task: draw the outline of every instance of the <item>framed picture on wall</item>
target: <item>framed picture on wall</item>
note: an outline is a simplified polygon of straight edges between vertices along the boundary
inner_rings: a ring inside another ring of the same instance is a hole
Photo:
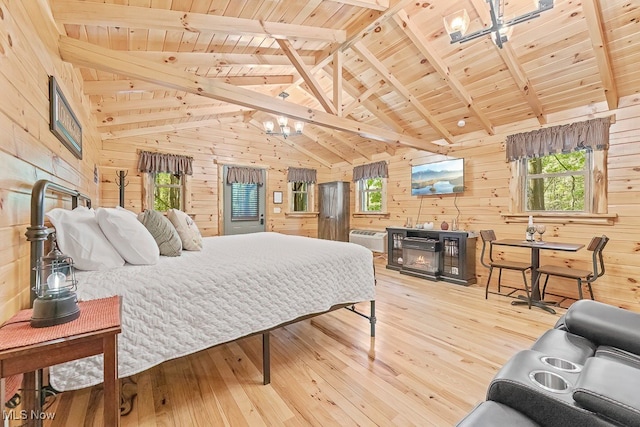
[[[280,191],[274,191],[273,194],[273,203],[276,204],[282,204],[283,202],[283,193]]]
[[[82,129],[80,123],[71,108],[60,88],[54,76],[50,76],[49,81],[50,105],[50,130],[78,159],[82,159]]]

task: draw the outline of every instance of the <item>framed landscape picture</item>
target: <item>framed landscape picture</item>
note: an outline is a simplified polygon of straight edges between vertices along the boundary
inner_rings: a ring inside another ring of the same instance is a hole
[[[78,159],[82,159],[82,129],[79,121],[71,109],[54,76],[50,76],[49,81],[50,103],[50,130]]]

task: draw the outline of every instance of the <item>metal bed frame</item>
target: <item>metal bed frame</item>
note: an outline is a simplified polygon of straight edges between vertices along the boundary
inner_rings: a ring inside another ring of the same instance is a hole
[[[91,201],[90,197],[80,192],[47,180],[39,180],[33,186],[31,198],[31,224],[27,229],[26,236],[31,245],[30,266],[31,270],[30,277],[30,300],[32,305],[36,296],[35,292],[36,276],[34,268],[38,259],[44,255],[46,241],[49,235],[55,232],[54,228],[45,226],[45,199],[48,192],[62,196],[70,196],[72,209],[78,206],[79,201],[84,202],[85,206],[91,208]],[[270,381],[270,331],[291,324],[339,309],[344,308],[369,320],[371,338],[375,338],[375,327],[377,319],[375,313],[375,300],[370,300],[370,311],[368,315],[359,311],[355,307],[356,302],[335,305],[326,311],[303,316],[268,329],[255,332],[238,338],[234,341],[258,334],[262,334],[263,378],[263,384],[268,385]],[[34,385],[35,393],[26,393],[23,397],[23,401],[27,408],[34,408],[39,411],[42,407],[43,402],[42,385],[42,370],[34,373],[25,374],[25,384],[29,385],[25,390],[32,390],[30,384]],[[132,401],[128,405],[122,401],[122,407],[132,408]],[[374,266],[374,281],[375,279],[375,264]],[[130,398],[135,397],[135,392]]]

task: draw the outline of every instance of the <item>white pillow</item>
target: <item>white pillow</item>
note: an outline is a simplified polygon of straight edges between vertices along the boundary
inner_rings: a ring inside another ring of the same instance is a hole
[[[131,215],[132,215],[137,218],[137,214],[134,212],[118,205],[115,208],[116,210],[129,213]]]
[[[73,210],[57,208],[50,211],[45,215],[56,229],[56,237],[60,250],[65,254],[73,259],[76,268],[82,270],[103,270],[123,266],[125,261],[106,238],[97,221],[94,211],[85,207],[79,207]]]
[[[145,265],[156,264],[159,259],[159,250],[155,240],[143,224],[139,222],[135,214],[125,209],[109,208],[98,208],[96,212],[96,218],[101,229],[109,241],[127,263],[138,265]]]
[[[203,243],[201,234],[196,224],[189,215],[177,209],[169,209],[167,212],[167,216],[176,229],[182,242],[183,249],[191,251],[201,251]]]

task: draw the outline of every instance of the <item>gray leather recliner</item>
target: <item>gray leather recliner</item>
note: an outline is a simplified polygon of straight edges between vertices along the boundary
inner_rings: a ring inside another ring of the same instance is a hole
[[[522,351],[513,356],[496,375],[489,386],[485,402],[479,405],[457,425],[461,427],[503,425],[538,425],[544,427],[591,426],[640,426],[640,314],[591,300],[581,300],[573,304],[552,330],[545,332],[533,345],[531,349]]]

